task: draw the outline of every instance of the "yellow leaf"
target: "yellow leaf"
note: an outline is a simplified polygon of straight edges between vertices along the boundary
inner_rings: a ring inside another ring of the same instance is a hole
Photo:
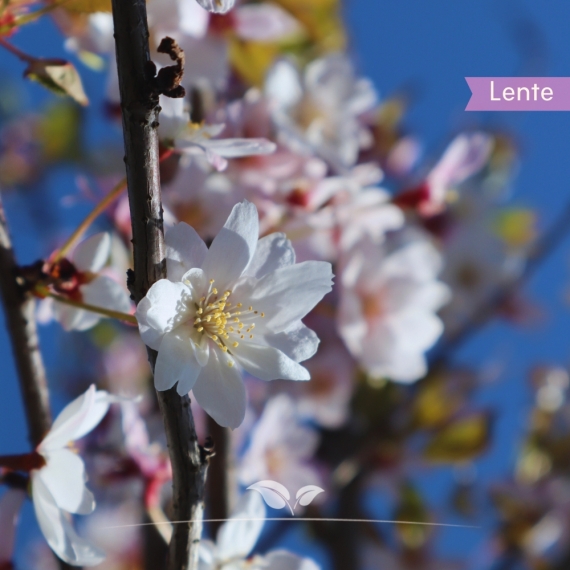
[[[264,82],[266,74],[273,62],[281,52],[278,44],[244,41],[234,38],[230,42],[229,55],[230,61],[235,70],[243,80],[253,86],[261,87]]]
[[[65,60],[55,59],[41,59],[31,62],[23,74],[30,79],[38,82],[45,87],[58,94],[68,96],[82,105],[88,105],[89,102],[83,88],[79,74],[73,65]]]
[[[81,117],[81,111],[77,106],[65,101],[60,101],[49,106],[39,121],[37,135],[42,151],[42,156],[46,162],[54,162],[60,160],[73,160],[79,158],[81,151],[81,145],[79,128]]]
[[[449,423],[435,434],[424,449],[423,455],[428,461],[446,463],[463,462],[471,459],[483,452],[489,441],[491,422],[491,415],[487,412],[474,412],[469,415],[458,418]]]
[[[533,210],[513,208],[502,212],[497,218],[495,222],[495,233],[509,246],[515,248],[524,247],[533,241],[536,237],[536,216]]]
[[[112,4],[111,0],[65,0],[60,6],[71,12],[85,13],[106,12],[112,12]]]

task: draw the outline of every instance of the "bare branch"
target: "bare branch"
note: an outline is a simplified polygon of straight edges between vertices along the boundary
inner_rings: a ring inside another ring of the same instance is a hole
[[[112,0],[124,136],[128,191],[133,233],[134,272],[129,275],[128,284],[133,298],[138,304],[153,283],[166,276],[164,256],[163,227],[159,172],[158,137],[157,133],[159,108],[154,65],[150,58],[145,0]],[[181,397],[173,390],[157,393],[163,418],[173,471],[173,516],[175,520],[199,521],[202,517],[207,454],[198,444],[188,396]],[[169,549],[169,570],[192,570],[197,567],[197,550],[202,528],[201,521],[175,525]],[[153,369],[156,359],[156,352],[149,350],[149,359]]]
[[[35,303],[32,296],[23,292],[17,283],[17,266],[1,199],[0,202],[0,287],[7,326],[14,356],[26,415],[30,441],[34,449],[39,444],[51,426],[51,418],[45,369],[39,347],[35,316]]]

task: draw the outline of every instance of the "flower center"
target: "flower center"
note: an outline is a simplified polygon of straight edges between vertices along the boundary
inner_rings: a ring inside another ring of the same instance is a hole
[[[207,294],[199,299],[194,324],[195,329],[209,338],[224,352],[228,352],[228,348],[237,348],[241,340],[254,338],[255,319],[259,316],[263,318],[265,314],[256,310],[251,306],[244,310],[242,303],[233,304],[229,299],[232,293],[231,291],[225,291],[223,295],[219,296],[218,290],[213,286],[215,281],[211,278]]]

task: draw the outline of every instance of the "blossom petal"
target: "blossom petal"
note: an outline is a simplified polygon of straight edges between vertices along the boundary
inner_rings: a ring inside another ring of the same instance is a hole
[[[129,313],[131,309],[131,303],[129,295],[125,288],[108,276],[100,275],[88,284],[81,286],[80,290],[82,294],[84,302],[94,306],[125,313]]]
[[[215,285],[221,293],[232,286],[235,281],[240,277],[249,264],[255,252],[259,234],[259,223],[257,209],[252,203],[245,200],[234,206],[227,221],[212,243],[209,249],[202,267],[206,275],[215,281]]]
[[[75,435],[82,425],[94,404],[96,390],[94,385],[91,385],[86,392],[67,405],[59,414],[55,420],[50,430],[38,447],[39,452],[61,449],[67,445],[74,439]]]
[[[259,278],[280,268],[295,264],[295,252],[290,241],[284,233],[272,233],[260,239],[257,243],[255,253],[249,265],[244,273],[246,275]]]
[[[107,261],[109,257],[111,249],[111,239],[109,233],[99,233],[81,242],[75,249],[72,255],[72,260],[76,268],[80,271],[85,272],[89,271],[95,273],[101,270]]]
[[[240,5],[235,12],[235,27],[237,35],[242,39],[263,42],[265,41],[274,42],[287,37],[297,32],[301,29],[299,24],[287,11],[275,4],[264,3],[260,4]]]
[[[182,221],[168,230],[165,236],[167,276],[170,281],[181,281],[183,276],[190,268],[201,267],[208,250],[205,244],[192,227]]]
[[[74,330],[79,331],[84,331],[89,329],[96,325],[102,317],[100,314],[73,307],[57,301],[54,298],[53,309],[54,318],[61,324],[65,331],[70,331]]]
[[[319,570],[319,566],[312,560],[308,558],[302,558],[292,553],[285,550],[275,550],[264,556],[264,567],[271,568],[271,570]]]
[[[267,95],[270,100],[274,101],[284,108],[291,107],[297,104],[303,98],[303,89],[298,71],[294,65],[289,61],[285,60],[280,60],[270,70],[266,78],[265,89]]]
[[[154,328],[149,325],[147,317],[148,311],[152,306],[150,300],[146,296],[138,303],[135,315],[138,322],[139,332],[144,343],[154,350],[158,350],[163,337],[165,333]]]
[[[9,488],[4,494],[0,500],[0,527],[2,531],[0,534],[0,567],[7,564],[7,568],[12,559],[15,539],[15,532],[19,517],[19,513],[22,505],[26,498],[26,493],[22,490]]]
[[[46,465],[38,471],[38,476],[49,490],[59,508],[71,513],[88,514],[95,509],[95,501],[93,495],[85,486],[86,477],[84,464],[81,458],[70,450],[66,448],[52,451],[46,455]]]
[[[295,265],[279,269],[265,276],[257,282],[251,293],[250,300],[255,309],[266,314],[266,326],[276,332],[281,332],[294,325],[308,313],[332,288],[332,269],[330,263],[318,261],[307,261]]]
[[[208,139],[199,143],[203,148],[223,158],[233,158],[269,154],[273,153],[277,148],[275,143],[263,138],[227,138],[225,139]]]
[[[191,296],[188,287],[180,282],[173,283],[167,279],[161,279],[152,285],[146,296],[149,300],[151,305],[146,312],[146,320],[149,326],[162,333],[171,331],[189,317]]]
[[[77,535],[71,524],[62,511],[58,508],[52,495],[38,474],[32,472],[32,497],[37,520],[44,537],[57,556],[69,564],[77,566],[94,566],[102,562],[105,558],[105,554],[98,548]]]
[[[219,560],[243,559],[252,551],[264,526],[265,508],[261,495],[255,492],[246,492],[240,499],[230,519],[221,526],[217,534],[217,556]]]
[[[271,346],[279,350],[296,362],[301,362],[312,357],[316,352],[320,341],[316,333],[300,322],[299,325],[290,330],[275,334],[265,335],[264,340]]]
[[[235,0],[197,0],[198,4],[206,10],[210,12],[217,13],[225,13],[229,11],[235,4]]]
[[[246,390],[239,371],[229,356],[216,349],[211,349],[208,363],[202,370],[193,389],[193,394],[200,405],[220,426],[235,428],[241,424],[245,416],[246,406]]]
[[[155,387],[158,391],[168,390],[178,382],[177,392],[181,395],[188,394],[193,387],[202,368],[196,359],[194,343],[186,332],[186,327],[180,327],[175,330],[166,334],[161,343],[156,363],[154,379]]]
[[[249,373],[254,376],[263,380],[273,380],[277,379],[296,380],[310,380],[310,375],[308,370],[287,356],[279,350],[270,346],[264,346],[255,344],[248,342],[241,342],[237,348],[232,349],[234,356],[241,366]]]

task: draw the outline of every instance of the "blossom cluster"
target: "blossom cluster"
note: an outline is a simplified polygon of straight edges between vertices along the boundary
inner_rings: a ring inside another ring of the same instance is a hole
[[[90,387],[62,411],[33,453],[2,463],[6,472],[27,472],[38,525],[51,549],[67,564],[105,568],[143,568],[141,536],[130,528],[150,519],[168,542],[172,470],[154,391],[176,390],[181,397],[190,394],[199,437],[204,442],[214,424],[230,429],[234,494],[240,494],[230,519],[200,544],[200,570],[317,570],[315,555],[275,548],[256,550],[267,514],[256,484],[269,481],[282,494],[296,493],[298,511],[325,516],[343,507],[342,493],[358,484],[362,494],[386,487],[406,520],[423,521],[416,496],[406,476],[415,467],[404,448],[416,435],[429,436],[424,458],[452,462],[469,460],[483,449],[490,421],[487,414],[466,402],[476,380],[454,368],[435,375],[429,353],[444,335],[459,335],[481,300],[520,274],[530,241],[529,232],[510,232],[510,211],[493,234],[479,231],[494,216],[515,162],[509,139],[478,129],[455,134],[441,153],[424,153],[420,142],[399,124],[405,103],[398,98],[382,99],[371,81],[362,76],[347,52],[336,2],[305,1],[148,0],[151,54],[159,69],[173,62],[155,50],[165,36],[173,37],[186,54],[182,98],[161,97],[159,123],[166,276],[152,285],[136,308],[123,278],[133,263],[128,198],[115,185],[116,203],[106,209],[101,231],[82,239],[85,228],[44,255],[46,260],[20,269],[24,288],[40,299],[37,314],[41,324],[56,320],[67,334],[70,347],[80,355],[80,375],[107,389]],[[57,7],[51,14],[65,36],[65,48],[93,67],[105,62],[105,110],[110,127],[119,122],[120,104],[111,14],[97,4],[97,9]],[[415,527],[398,535],[399,550],[363,536],[360,568],[409,568],[409,559],[425,568],[442,568],[425,546],[431,536]],[[10,530],[0,538],[0,567],[11,560],[15,524],[24,493],[18,485],[0,498],[0,523]],[[96,500],[86,486],[86,467],[71,443],[81,439],[101,506],[76,533],[69,514],[92,514]],[[120,169],[91,173],[95,184],[108,189],[122,177]],[[315,527],[313,534],[334,550],[338,535]],[[455,432],[477,434],[457,451],[453,446]],[[146,365],[145,346],[157,352],[153,378]],[[124,541],[102,531],[116,525]],[[334,513],[347,518],[366,518],[354,504],[356,514]],[[303,501],[301,489],[319,490]],[[49,568],[39,555],[34,567]],[[280,499],[268,506],[281,509]]]

